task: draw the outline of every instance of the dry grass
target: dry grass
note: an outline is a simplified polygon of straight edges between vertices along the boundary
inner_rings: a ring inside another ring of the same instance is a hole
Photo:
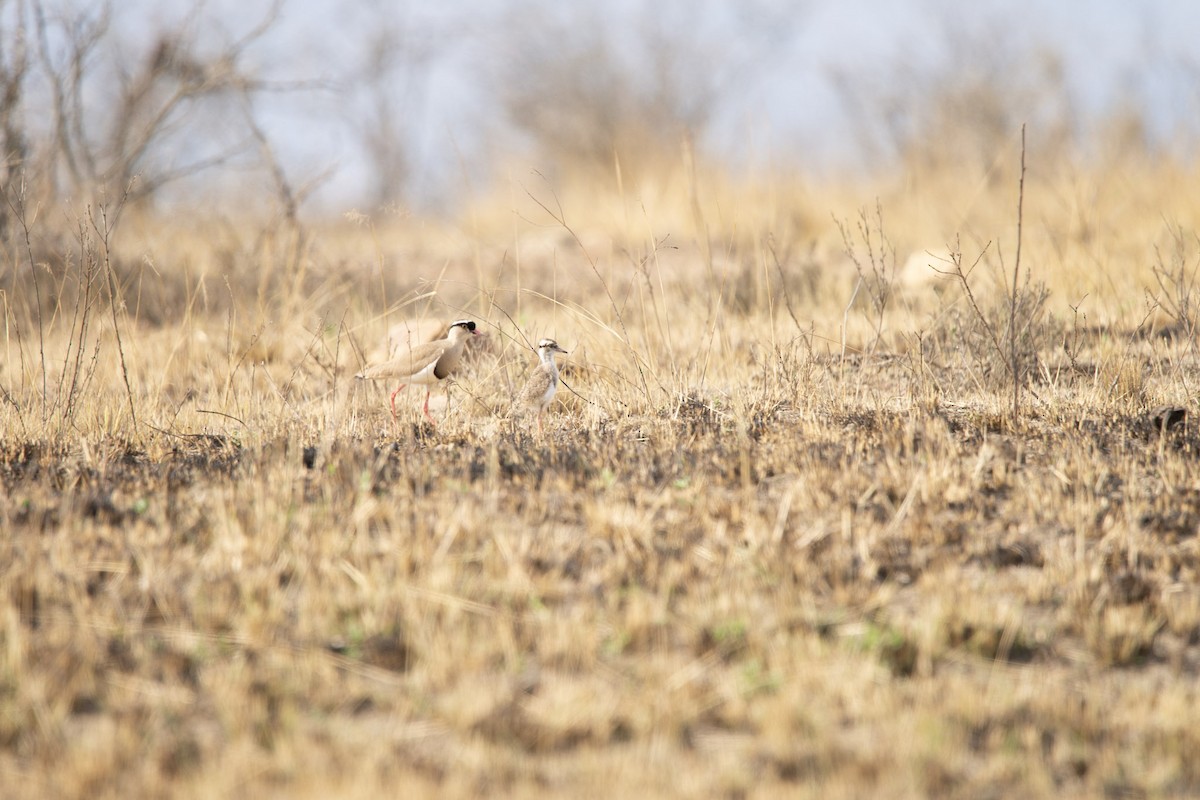
[[[777,179],[740,186],[702,175],[598,201],[533,179],[453,226],[402,220],[268,234],[235,226],[190,232],[129,215],[106,249],[96,235],[8,244],[1,276],[6,324],[0,398],[0,777],[7,796],[630,796],[1168,796],[1200,793],[1200,681],[1200,435],[1190,401],[1200,376],[1192,331],[1146,304],[1157,274],[1186,276],[1200,249],[1165,220],[1200,219],[1193,169],[1125,161],[1027,179],[1023,268],[1049,292],[1041,314],[1029,314],[1032,379],[1018,425],[1008,416],[1009,392],[975,341],[978,323],[951,282],[895,283],[882,310],[863,294],[835,223],[879,204],[898,259],[959,240],[987,314],[1014,240],[1015,176],[925,175],[895,184],[820,190]],[[402,320],[470,316],[491,332],[445,400],[435,391],[436,431],[421,423],[418,389],[401,395],[402,425],[392,427],[383,387],[355,386],[351,376]],[[507,414],[507,400],[534,358],[524,343],[550,334],[572,352],[543,438]],[[102,278],[111,263],[123,307],[78,281],[92,264]],[[1183,423],[1160,431],[1149,411],[1164,403],[1187,408]]]

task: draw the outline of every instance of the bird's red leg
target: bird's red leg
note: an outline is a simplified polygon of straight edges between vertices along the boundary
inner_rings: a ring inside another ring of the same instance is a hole
[[[397,415],[395,405],[395,398],[400,391],[405,388],[406,384],[401,384],[390,396],[392,418],[394,422],[397,421]]]

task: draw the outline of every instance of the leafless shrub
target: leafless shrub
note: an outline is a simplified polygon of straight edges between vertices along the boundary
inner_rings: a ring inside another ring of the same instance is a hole
[[[126,197],[129,205],[152,197],[163,187],[219,166],[275,166],[274,159],[257,160],[271,150],[257,133],[255,99],[269,92],[311,88],[310,83],[284,84],[263,80],[249,64],[253,48],[277,24],[281,3],[276,1],[242,35],[222,41],[205,27],[199,3],[179,22],[165,24],[152,36],[136,42],[115,26],[113,2],[73,7],[54,6],[42,0],[18,0],[0,22],[0,144],[4,149],[0,176],[24,175],[30,192],[40,200],[65,197],[91,202],[100,197],[116,210],[115,198]]]
[[[10,257],[0,268],[6,292],[5,312],[24,366],[34,332],[37,338],[37,367],[23,366],[21,380],[38,382],[43,422],[54,416],[63,427],[72,425],[102,349],[115,341],[131,423],[138,421],[123,332],[128,326],[131,291],[139,318],[143,309],[140,279],[115,249],[120,217],[131,206],[154,199],[165,186],[217,168],[254,168],[267,174],[276,209],[240,255],[259,259],[254,271],[258,292],[239,295],[239,302],[280,303],[289,318],[304,301],[308,236],[299,219],[299,209],[312,185],[295,185],[259,119],[259,102],[266,93],[313,89],[313,84],[269,81],[252,65],[254,47],[277,25],[282,0],[261,11],[249,29],[235,36],[217,33],[198,2],[178,21],[161,23],[154,35],[135,41],[116,20],[116,6],[109,1],[95,6],[56,5],[40,0],[20,0],[0,13],[0,188],[4,193],[0,222]],[[65,350],[51,355],[45,343],[68,327]],[[93,312],[106,301],[111,319],[102,336]],[[162,319],[176,311],[146,308],[148,319]],[[182,292],[169,286],[165,294],[177,298]]]
[[[617,175],[617,181],[639,177],[665,165],[680,165],[681,147],[700,146],[721,101],[737,87],[736,80],[750,64],[768,58],[773,45],[783,40],[777,34],[802,16],[794,9],[785,17],[748,4],[735,20],[755,46],[740,53],[726,26],[708,33],[698,21],[705,11],[691,3],[659,4],[652,14],[643,14],[632,28],[608,25],[609,13],[599,5],[581,14],[578,5],[561,15],[543,4],[521,4],[511,14],[501,68],[495,74],[495,90],[508,123],[552,169],[581,169],[597,175]]]
[[[1168,225],[1167,230],[1171,240],[1171,250],[1166,254],[1156,245],[1154,249],[1156,258],[1152,273],[1158,290],[1150,292],[1152,303],[1169,315],[1181,335],[1194,345],[1196,336],[1197,315],[1200,311],[1200,298],[1196,297],[1197,279],[1200,274],[1200,250],[1192,251],[1192,245],[1200,245],[1200,236],[1193,232],[1189,233],[1181,226]]]
[[[405,200],[415,173],[413,142],[420,137],[416,129],[424,122],[422,111],[427,105],[428,79],[432,64],[450,59],[476,37],[458,27],[442,28],[428,21],[414,22],[411,15],[396,15],[394,4],[386,0],[367,0],[358,11],[370,20],[369,28],[362,32],[346,76],[341,80],[333,111],[347,114],[352,134],[359,142],[368,169],[367,199],[372,209],[393,209]]]
[[[1052,344],[1054,328],[1047,316],[1045,305],[1050,293],[1043,283],[1032,281],[1027,277],[1016,293],[1015,306],[1011,295],[978,296],[973,289],[967,296],[967,304],[954,306],[938,317],[938,323],[922,340],[930,358],[968,370],[991,392],[1011,386],[1014,379],[1027,383],[1039,374],[1039,354]],[[956,244],[951,253],[952,268],[947,273],[969,285],[974,265],[965,266],[961,250]]]
[[[1005,275],[1006,293],[1002,301],[990,307],[981,307],[971,286],[969,274],[986,253],[986,246],[970,269],[964,270],[961,246],[957,243],[951,250],[952,269],[946,273],[958,281],[966,296],[972,324],[963,326],[961,339],[966,351],[983,366],[983,376],[990,377],[996,375],[995,364],[1000,363],[1011,387],[1011,424],[1019,425],[1021,410],[1021,393],[1027,382],[1036,375],[1038,354],[1048,338],[1048,332],[1044,324],[1044,306],[1048,293],[1043,284],[1031,284],[1029,270],[1021,274],[1026,163],[1026,129],[1022,124],[1016,227],[1016,245],[1011,280]],[[981,340],[985,343],[982,349],[975,345]]]
[[[996,159],[1013,131],[1026,122],[1039,134],[1038,150],[1051,153],[1069,144],[1076,119],[1061,58],[1051,52],[1034,50],[1026,43],[1004,38],[984,19],[958,21],[948,16],[928,33],[935,44],[927,52],[945,52],[941,58],[907,60],[877,71],[874,85],[857,72],[834,72],[831,76],[866,151],[885,164],[897,158],[908,166],[912,175],[949,168],[960,172],[965,168],[981,170],[995,176]]]
[[[531,26],[522,26],[523,32],[502,78],[502,103],[511,126],[532,141],[536,152],[552,164],[611,172],[615,155],[628,175],[637,172],[644,164],[671,158],[685,134],[702,129],[711,114],[716,88],[695,63],[685,64],[681,49],[642,30],[642,42],[634,48],[652,59],[651,69],[623,52],[622,44],[596,20],[584,23],[550,18]]]
[[[59,434],[73,424],[95,375],[102,348],[102,337],[96,327],[95,313],[107,298],[132,420],[137,420],[121,334],[122,321],[126,316],[126,308],[114,268],[111,250],[112,219],[119,213],[119,208],[90,207],[76,220],[71,244],[43,261],[35,253],[32,242],[37,236],[21,186],[6,197],[8,212],[20,230],[25,264],[13,263],[14,272],[28,270],[28,281],[9,280],[9,286],[21,289],[5,297],[5,325],[13,331],[22,367],[19,373],[23,381],[32,378],[43,424],[53,421]],[[37,332],[37,365],[25,365],[26,329]],[[46,342],[51,335],[64,344],[58,356],[48,350]]]
[[[865,208],[860,209],[855,229],[865,253],[860,253],[858,246],[847,222],[834,218],[842,239],[844,252],[854,266],[858,279],[854,292],[856,296],[860,290],[865,288],[869,305],[874,338],[868,349],[873,352],[877,348],[883,332],[887,308],[892,295],[892,290],[896,272],[896,250],[884,231],[881,201],[877,200],[873,219]]]

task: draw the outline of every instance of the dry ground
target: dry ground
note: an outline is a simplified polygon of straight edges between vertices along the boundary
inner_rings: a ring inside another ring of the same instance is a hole
[[[1029,379],[1018,419],[1010,414],[1011,381],[980,318],[952,281],[889,281],[908,255],[960,239],[980,313],[1002,328],[1005,308],[998,276],[1012,270],[1016,179],[953,176],[838,193],[705,184],[697,202],[668,203],[673,188],[594,203],[573,195],[473,209],[458,226],[403,222],[290,230],[168,227],[131,213],[105,243],[93,230],[7,242],[0,496],[0,781],[5,797],[464,796],[1162,797],[1200,794],[1200,431],[1191,400],[1200,375],[1190,302],[1200,246],[1175,220],[1199,220],[1193,170],[1141,163],[1029,177],[1019,351]],[[489,333],[445,400],[435,391],[436,430],[421,422],[419,390],[400,395],[401,424],[390,423],[385,389],[349,379],[402,321],[462,316],[485,322]],[[572,350],[544,438],[506,408],[542,334]],[[843,221],[866,280],[859,278],[829,212]],[[1151,412],[1165,403],[1190,412],[1170,426]],[[896,256],[880,243],[875,194]],[[108,265],[124,304],[112,311]]]

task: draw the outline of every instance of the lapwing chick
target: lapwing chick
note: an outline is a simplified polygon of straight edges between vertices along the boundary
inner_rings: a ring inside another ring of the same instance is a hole
[[[445,338],[407,348],[402,347],[400,353],[389,361],[366,368],[354,377],[361,380],[396,380],[401,382],[390,395],[390,404],[393,421],[397,418],[395,402],[397,394],[409,384],[421,384],[427,387],[423,410],[425,417],[436,426],[428,408],[432,386],[446,380],[459,366],[465,342],[473,336],[478,335],[476,323],[471,320],[460,320],[451,324]]]
[[[568,354],[554,339],[542,339],[537,346],[540,361],[520,393],[517,402],[520,407],[536,412],[537,416],[539,434],[543,432],[542,414],[550,404],[556,393],[559,381],[559,372],[554,357],[555,353]]]

